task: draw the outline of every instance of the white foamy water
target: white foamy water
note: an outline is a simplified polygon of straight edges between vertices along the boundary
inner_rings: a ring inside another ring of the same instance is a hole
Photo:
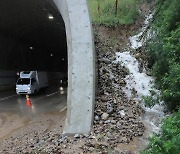
[[[129,38],[131,45],[131,47],[132,49],[136,49],[142,46],[143,44],[147,39],[141,38],[140,38],[145,30],[146,30],[149,24],[149,23],[153,16],[153,14],[148,14],[150,15],[146,16],[146,18],[144,22],[144,24],[140,31],[137,35],[132,36]],[[148,36],[150,36],[149,32],[148,31]]]
[[[127,84],[125,88],[123,89],[129,98],[133,98],[133,92],[132,94],[133,89],[137,92],[136,99],[141,100],[143,95],[144,96],[149,96],[151,95],[150,91],[152,90],[156,92],[157,95],[160,95],[160,91],[159,91],[153,87],[154,85],[154,79],[150,76],[147,75],[146,72],[140,73],[139,68],[139,64],[137,60],[137,59],[132,56],[131,56],[130,52],[124,52],[122,53],[116,53],[117,61],[122,63],[122,65],[126,67],[129,70],[130,74],[125,79]],[[142,117],[144,122],[146,123],[146,127],[148,128],[149,134],[151,136],[153,132],[158,133],[160,129],[160,125],[161,121],[164,116],[164,109],[163,102],[159,103],[161,104],[156,104],[152,107],[151,108],[145,107],[143,103],[142,106],[144,108],[145,112],[144,116]],[[146,38],[142,38],[143,33],[145,32],[149,25],[150,20],[153,18],[153,14],[151,12],[146,18],[144,22],[144,24],[140,31],[137,35],[132,36],[129,38],[131,46],[132,49],[136,49],[142,46],[148,39],[149,38],[155,34],[152,33],[155,33],[148,30],[147,33]]]
[[[129,70],[130,74],[126,76],[125,81],[126,79],[126,87],[124,88],[124,92],[125,90],[128,97],[132,97],[132,89],[134,89],[138,92],[137,93],[138,98],[142,98],[140,97],[150,95],[150,90],[153,90],[154,80],[153,78],[147,75],[145,74],[147,73],[140,73],[139,68],[139,64],[136,58],[132,57],[129,52],[124,52],[122,53],[118,52],[117,54],[116,52],[117,61],[119,62]]]
[[[129,99],[133,98],[137,100],[141,100],[142,98],[142,96],[149,96],[151,95],[150,91],[152,90],[155,91],[159,96],[160,92],[156,89],[154,87],[154,79],[150,76],[147,75],[146,72],[144,72],[140,73],[139,68],[139,63],[135,57],[131,56],[130,52],[122,52],[124,53],[117,52],[116,55],[116,63],[121,63],[122,66],[126,67],[129,71],[130,74],[126,76],[125,81],[126,81],[126,85],[123,89],[123,90],[128,97]],[[149,127],[150,131],[149,133],[152,134],[152,132],[154,132],[158,133],[158,132],[160,128],[160,122],[164,115],[163,109],[164,111],[164,109],[162,105],[157,105],[159,104],[154,105],[152,108],[148,108],[146,107],[142,104],[143,109],[144,107],[145,113],[144,117],[142,117],[145,122],[147,127]],[[133,91],[137,92],[135,96],[134,95]]]

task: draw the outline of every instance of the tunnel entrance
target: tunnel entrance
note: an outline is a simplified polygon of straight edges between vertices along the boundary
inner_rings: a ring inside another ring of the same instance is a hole
[[[95,93],[95,59],[93,42],[92,29],[89,14],[87,0],[26,0],[28,1],[20,0],[15,1],[7,0],[2,0],[0,3],[0,24],[0,36],[0,45],[2,49],[0,61],[0,70],[13,70],[15,71],[35,69],[39,71],[60,72],[68,73],[67,115],[64,133],[86,133],[90,132],[92,124]],[[24,15],[24,10],[28,14]]]
[[[53,1],[47,0],[18,0],[14,1],[10,0],[2,0],[0,3],[0,112],[8,111],[28,115],[26,116],[36,115],[36,116],[42,113],[51,112],[56,112],[67,106],[67,72],[68,71],[67,64],[68,59],[67,56],[67,47],[65,25],[60,13]],[[23,78],[19,81],[20,74],[23,70],[27,76],[30,71],[37,72],[38,75],[43,74],[47,76],[48,80],[48,84],[44,85],[40,85],[41,80],[46,78],[37,78],[31,75],[29,78]],[[32,94],[29,95],[32,102],[31,111],[26,106],[25,94],[28,92],[27,85]]]
[[[56,7],[52,1],[44,0],[26,0],[28,1],[20,0],[13,1],[11,0],[2,0],[0,3],[0,45],[1,49],[0,64],[0,69],[21,71],[24,70],[39,70],[44,71],[63,72],[67,72],[67,51],[66,34],[64,22],[61,15]]]

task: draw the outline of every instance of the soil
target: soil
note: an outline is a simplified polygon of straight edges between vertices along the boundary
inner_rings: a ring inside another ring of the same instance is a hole
[[[34,117],[27,117],[24,115],[20,115],[9,113],[1,113],[0,116],[0,145],[0,153],[23,153],[28,152],[28,148],[33,144],[36,139],[38,140],[43,138],[43,135],[54,132],[61,134],[63,133],[63,126],[65,122],[65,119],[66,111],[60,111],[62,112],[57,112],[42,114],[38,116]],[[23,147],[24,151],[22,150],[17,151],[19,147]]]
[[[0,113],[0,140],[3,140],[1,139],[6,138],[12,134],[12,133],[25,126],[29,120],[29,119],[25,117],[21,117],[21,116],[14,114],[16,115],[9,113]]]

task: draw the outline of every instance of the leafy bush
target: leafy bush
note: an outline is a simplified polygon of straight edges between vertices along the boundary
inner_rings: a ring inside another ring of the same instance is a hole
[[[144,96],[143,99],[144,103],[146,107],[151,107],[155,105],[156,103],[156,102],[153,98],[152,96]]]
[[[92,18],[92,20],[94,23],[101,24],[109,26],[113,26],[117,24],[133,24],[138,14],[137,7],[137,0],[118,0],[117,12],[116,13],[115,5],[115,1],[113,0],[89,0],[90,5],[90,9]],[[99,10],[98,8],[99,5]]]
[[[156,34],[151,40],[149,44],[149,54],[150,58],[153,63],[153,71],[154,75],[156,78],[157,83],[162,91],[162,96],[168,107],[170,111],[177,109],[177,108],[180,104],[179,105],[180,97],[180,38],[180,10],[180,5],[179,0],[158,0],[159,4],[158,2],[157,8],[158,12],[155,16],[155,19],[152,28],[156,33]]]
[[[151,107],[155,105],[156,104],[160,104],[161,100],[160,96],[159,98],[159,95],[156,94],[154,95],[151,94],[150,96],[145,96],[141,97],[143,98],[143,103],[144,103],[146,107]]]
[[[176,109],[177,106],[179,106],[180,96],[180,64],[174,63],[173,64],[169,66],[169,73],[165,74],[165,75],[162,80],[162,94],[163,98],[167,104],[168,109],[171,110]]]
[[[149,146],[140,154],[179,154],[180,152],[180,116],[180,109],[170,117],[164,120],[164,123],[162,127],[162,133],[158,135],[156,134],[151,138]]]

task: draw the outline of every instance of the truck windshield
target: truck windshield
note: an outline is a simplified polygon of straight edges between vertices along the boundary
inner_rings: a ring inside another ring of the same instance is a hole
[[[24,85],[25,84],[26,85],[30,83],[30,79],[28,78],[20,78],[19,80],[18,78],[17,84],[20,85]]]
[[[31,72],[29,71],[23,71],[24,74],[29,74]]]

